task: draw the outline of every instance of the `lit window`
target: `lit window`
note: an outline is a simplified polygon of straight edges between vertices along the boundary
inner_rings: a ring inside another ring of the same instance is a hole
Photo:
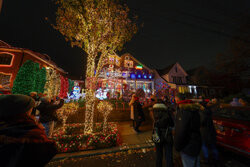
[[[4,54],[0,54],[0,65],[11,65],[12,60],[13,56],[12,55],[7,53],[2,53]]]
[[[0,73],[0,85],[3,87],[9,87],[10,84],[11,74],[8,74]]]
[[[129,63],[129,67],[132,68],[133,68],[133,61],[130,61]]]

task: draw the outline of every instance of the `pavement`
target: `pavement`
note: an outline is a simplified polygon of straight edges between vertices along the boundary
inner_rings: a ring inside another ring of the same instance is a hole
[[[122,141],[122,146],[104,149],[85,151],[70,153],[59,154],[54,157],[51,161],[46,167],[82,167],[117,167],[115,166],[124,167],[155,167],[155,152],[154,145],[151,139],[151,134],[152,124],[146,124],[142,125],[141,130],[142,132],[138,134],[133,130],[131,122],[119,122],[119,126],[118,126]],[[239,156],[233,153],[227,151],[222,148],[219,149],[220,153],[221,165],[219,166],[226,167],[248,167],[249,159]],[[174,167],[182,167],[181,159],[178,153],[174,151]],[[201,167],[207,167],[209,166],[201,161]],[[164,159],[163,161],[163,166],[166,166]]]

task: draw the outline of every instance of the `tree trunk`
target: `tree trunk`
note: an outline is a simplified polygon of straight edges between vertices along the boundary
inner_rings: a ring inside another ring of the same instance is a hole
[[[95,91],[90,89],[87,89],[86,92],[86,102],[85,106],[86,104],[85,115],[85,121],[84,132],[85,134],[90,133],[94,132],[93,131],[93,125],[94,119],[93,121],[94,116],[94,112],[95,100]]]

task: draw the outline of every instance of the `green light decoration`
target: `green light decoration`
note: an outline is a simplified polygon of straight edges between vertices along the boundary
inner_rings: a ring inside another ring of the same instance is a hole
[[[29,95],[31,91],[32,92],[36,92],[41,93],[44,91],[44,87],[46,80],[46,76],[45,69],[41,69],[40,71],[39,64],[34,62],[30,60],[27,60],[21,67],[18,72],[13,84],[12,93],[15,94],[20,94]]]

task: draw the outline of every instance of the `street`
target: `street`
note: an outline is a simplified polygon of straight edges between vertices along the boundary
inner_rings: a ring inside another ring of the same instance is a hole
[[[155,165],[155,152],[153,148],[149,148],[151,149],[130,150],[122,152],[107,154],[100,155],[96,156],[85,157],[73,158],[68,158],[57,161],[50,162],[46,167],[70,167],[68,166],[75,167],[100,167],[98,166],[105,167],[154,167]],[[245,158],[232,153],[231,152],[223,151],[223,149],[220,149],[221,157],[221,163],[220,161],[221,166],[226,167],[248,167],[249,162],[250,161]],[[174,154],[174,166],[176,167],[180,167],[182,166],[180,158],[176,152]],[[201,167],[207,167],[208,165],[201,163]],[[165,162],[163,162],[163,165],[165,165]]]

